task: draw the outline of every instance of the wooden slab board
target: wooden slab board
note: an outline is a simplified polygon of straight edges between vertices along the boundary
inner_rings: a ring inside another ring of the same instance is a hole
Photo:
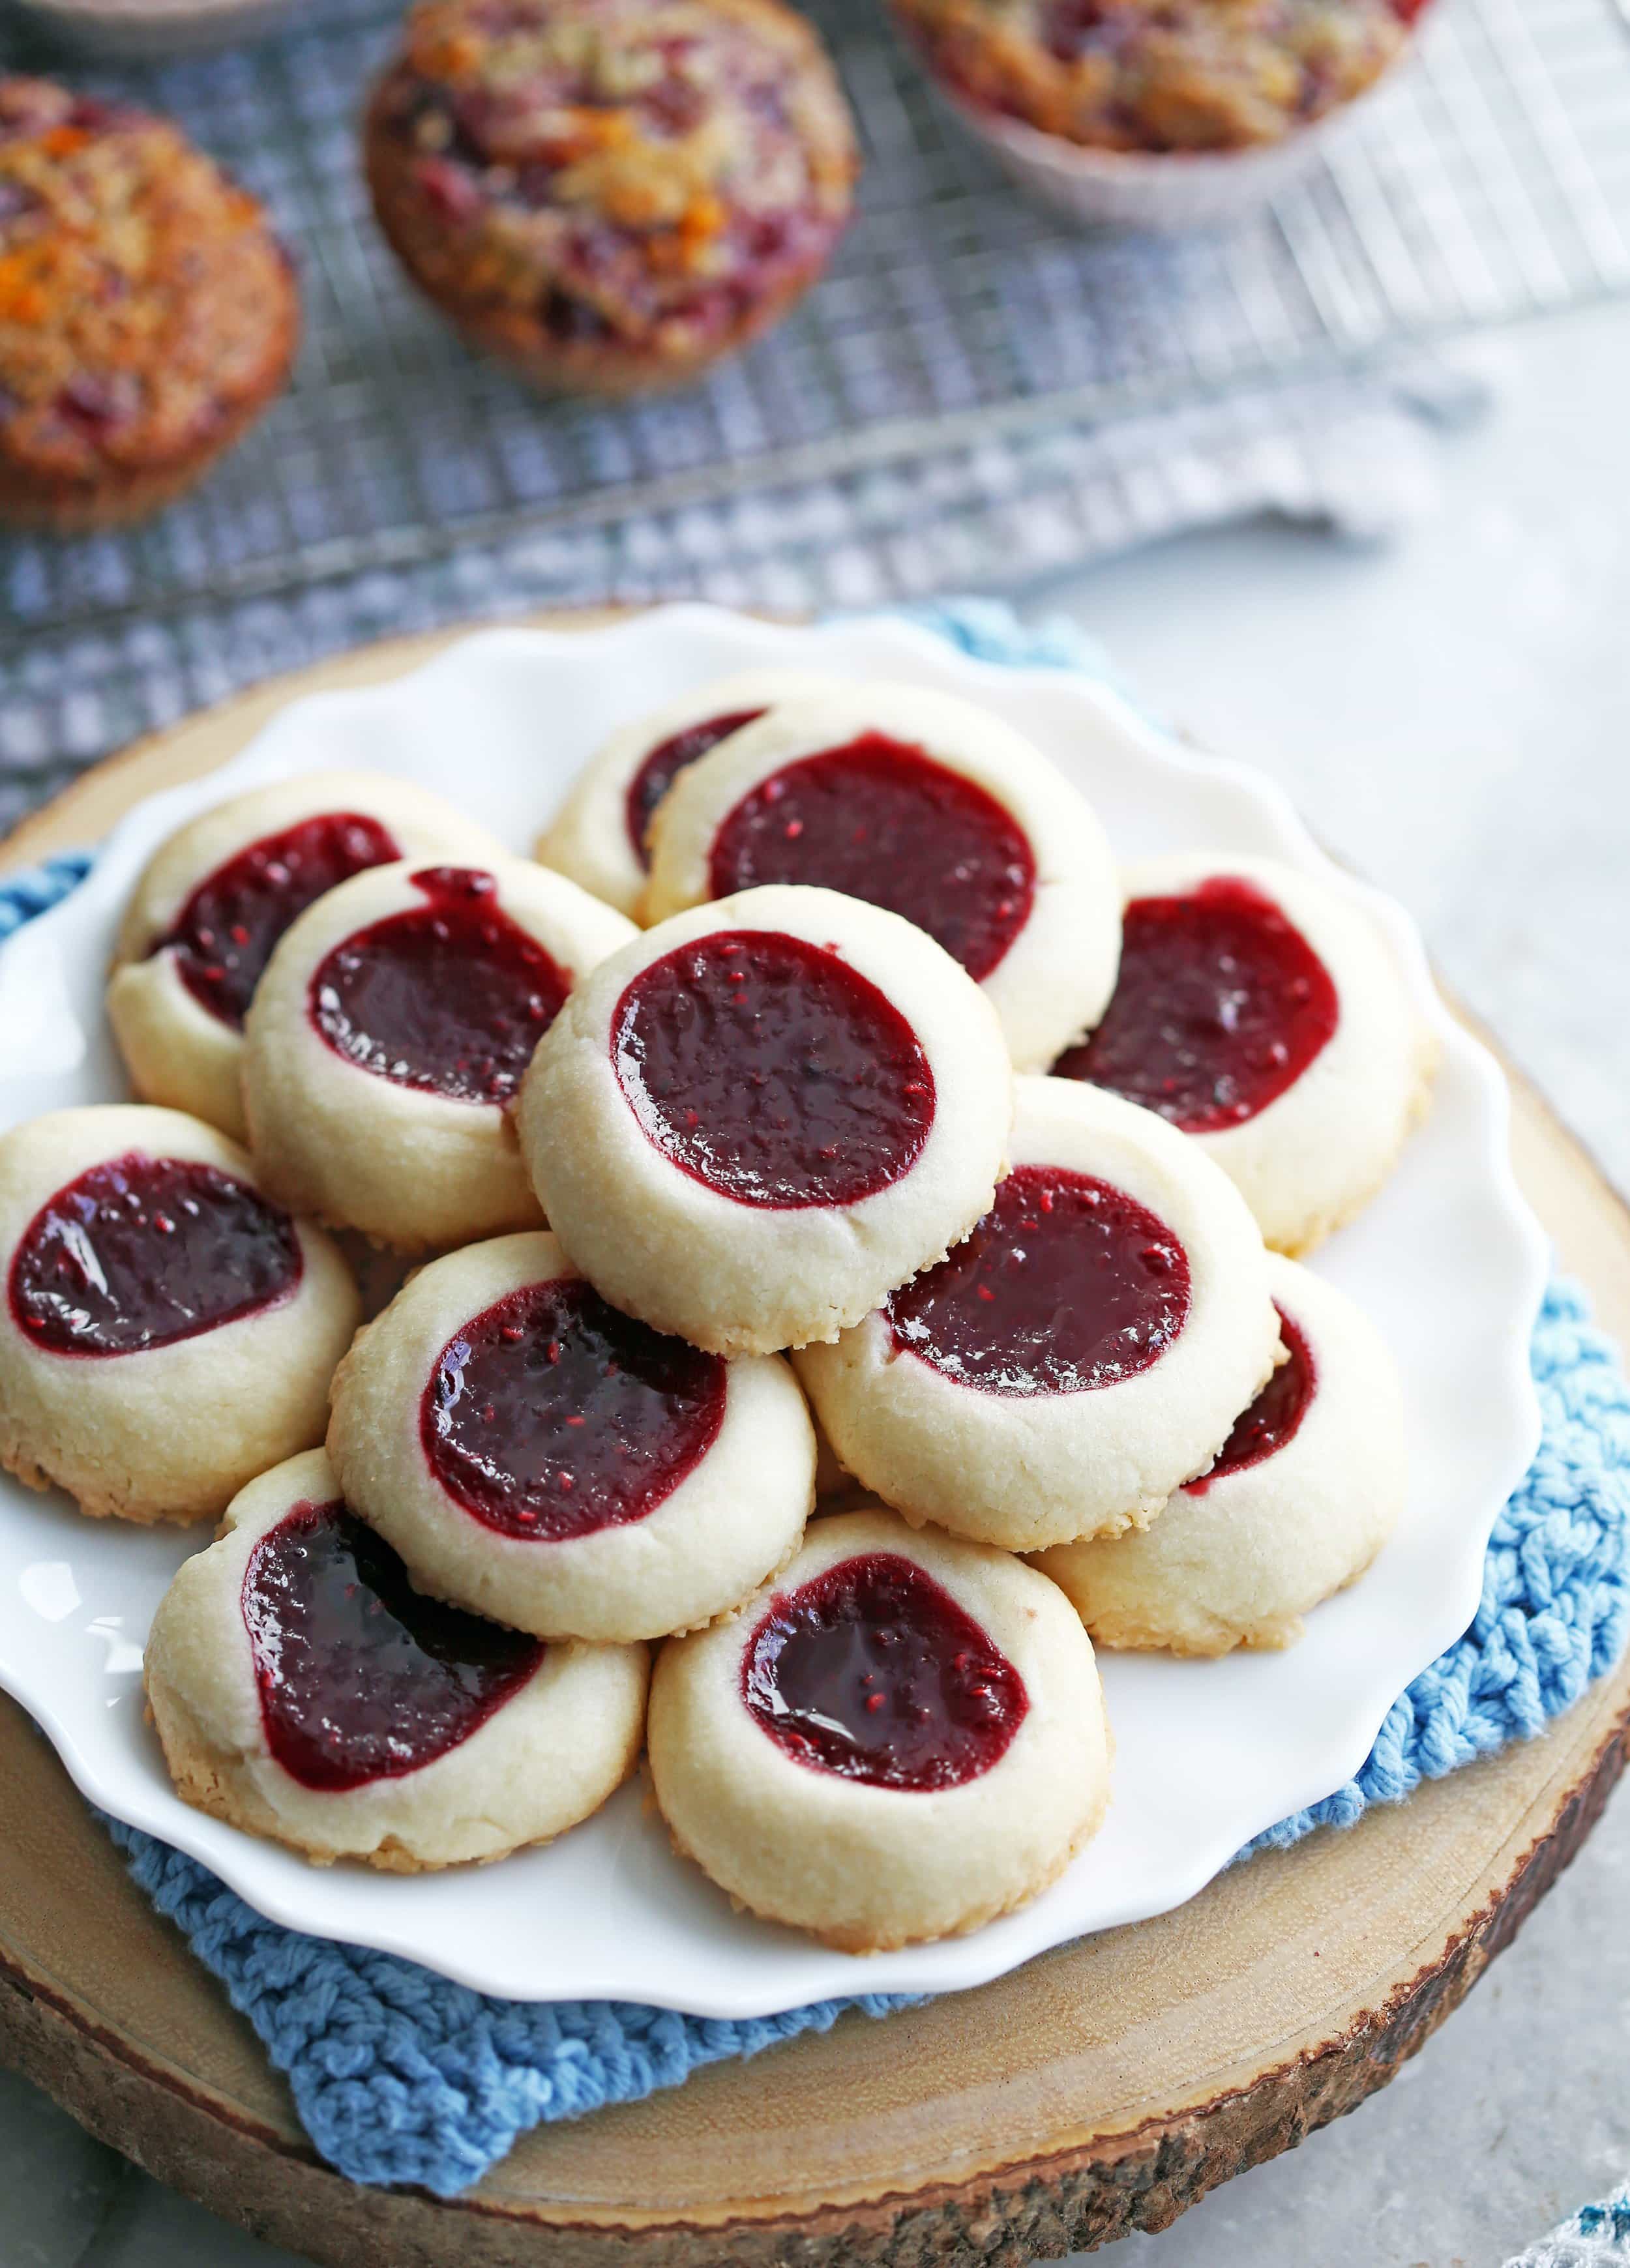
[[[455,2202],[354,2188],[318,2161],[249,2027],[144,1898],[44,1742],[11,1705],[0,1701],[0,2055],[40,2083],[89,2129],[163,2179],[248,2228],[339,2268],[842,2268],[842,2264],[1019,2263],[1166,2225],[1207,2190],[1353,2107],[1387,2080],[1457,2003],[1582,1845],[1624,1766],[1630,1741],[1630,1666],[1621,1667],[1547,1734],[1333,1832],[1228,1873],[1178,1913],[1059,1949],[1003,1980],[878,2023],[846,2017],[830,2033],[702,2073],[682,2088],[528,2137],[473,2191]],[[292,694],[395,674],[444,641],[419,640],[370,650],[267,688],[151,740],[89,775],[0,850],[0,869],[93,840],[138,797],[221,763]],[[1611,1329],[1630,1338],[1630,1212],[1529,1086],[1514,1078],[1518,1176]]]

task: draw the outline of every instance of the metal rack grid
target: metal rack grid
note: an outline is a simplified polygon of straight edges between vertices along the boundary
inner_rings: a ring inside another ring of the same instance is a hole
[[[1630,0],[1444,0],[1428,20],[1420,55],[1308,184],[1238,232],[1169,244],[1075,236],[1008,189],[985,154],[943,116],[884,25],[880,0],[810,0],[843,68],[868,158],[859,214],[830,275],[781,330],[690,394],[646,404],[543,403],[463,349],[405,285],[372,225],[358,168],[356,122],[362,89],[390,43],[398,11],[372,0],[325,0],[307,28],[224,55],[122,71],[107,82],[175,114],[268,201],[299,258],[308,331],[296,385],[264,424],[193,499],[127,536],[0,545],[0,660],[30,643],[434,557],[525,529],[620,517],[943,451],[971,439],[1151,406],[1345,362],[1464,326],[1517,318],[1630,288]]]

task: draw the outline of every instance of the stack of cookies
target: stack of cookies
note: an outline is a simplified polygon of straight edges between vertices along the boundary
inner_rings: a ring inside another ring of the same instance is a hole
[[[63,1112],[0,1137],[0,1458],[99,1515],[223,1522],[162,1602],[147,1648],[147,1692],[171,1775],[188,1800],[310,1854],[407,1870],[494,1857],[561,1833],[599,1807],[645,1755],[672,1840],[740,1904],[856,1952],[966,1931],[1035,1896],[1096,1830],[1108,1803],[1110,1742],[1093,1644],[1203,1654],[1294,1642],[1308,1610],[1365,1569],[1397,1520],[1405,1485],[1399,1382],[1374,1327],[1295,1258],[1358,1210],[1388,1172],[1426,1095],[1431,1055],[1387,944],[1346,894],[1272,861],[1198,853],[1117,870],[1094,813],[1040,751],[992,714],[945,694],[774,672],[702,686],[613,736],[526,860],[424,792],[373,773],[308,775],[217,806],[170,837],[143,874],[122,924],[107,1005],[140,1103]],[[355,1262],[404,1256],[365,1325]]]

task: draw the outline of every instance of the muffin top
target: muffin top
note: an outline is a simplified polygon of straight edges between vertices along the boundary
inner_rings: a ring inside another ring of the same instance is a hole
[[[240,406],[262,394],[289,358],[296,318],[292,276],[260,206],[166,122],[136,109],[81,97],[45,80],[0,77],[0,458],[36,475],[71,483],[161,468],[205,444]]]
[[[938,77],[972,101],[1083,145],[1137,151],[1226,151],[1275,142],[1366,91],[1400,52],[1425,0],[894,0],[897,11]]]
[[[524,310],[566,335],[608,328],[626,338],[712,308],[722,327],[741,312],[741,293],[772,291],[778,277],[822,256],[847,216],[857,160],[848,111],[812,28],[774,0],[423,0],[409,18],[403,54],[375,97],[373,132],[409,153],[414,188],[457,254],[457,271],[442,279],[462,298]]]

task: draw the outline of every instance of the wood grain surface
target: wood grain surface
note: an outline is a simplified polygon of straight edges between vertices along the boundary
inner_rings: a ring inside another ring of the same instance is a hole
[[[456,2202],[356,2189],[318,2161],[250,2029],[138,1892],[44,1742],[10,1703],[0,1702],[0,2056],[33,2077],[94,2133],[228,2218],[336,2268],[607,2268],[701,2264],[994,2263],[1000,2268],[1163,2226],[1217,2183],[1293,2144],[1381,2087],[1464,1995],[1585,1839],[1626,1758],[1630,1668],[1622,1667],[1547,1733],[1335,1832],[1228,1873],[1177,1913],[1055,1951],[1003,1980],[878,2023],[849,2016],[830,2033],[701,2073],[681,2089],[529,2136],[473,2191]],[[0,848],[0,869],[95,839],[136,798],[225,761],[294,692],[395,674],[446,641],[397,642],[277,683],[159,736],[95,770]],[[1611,1329],[1630,1335],[1630,1215],[1578,1145],[1514,1075],[1518,1177]]]

